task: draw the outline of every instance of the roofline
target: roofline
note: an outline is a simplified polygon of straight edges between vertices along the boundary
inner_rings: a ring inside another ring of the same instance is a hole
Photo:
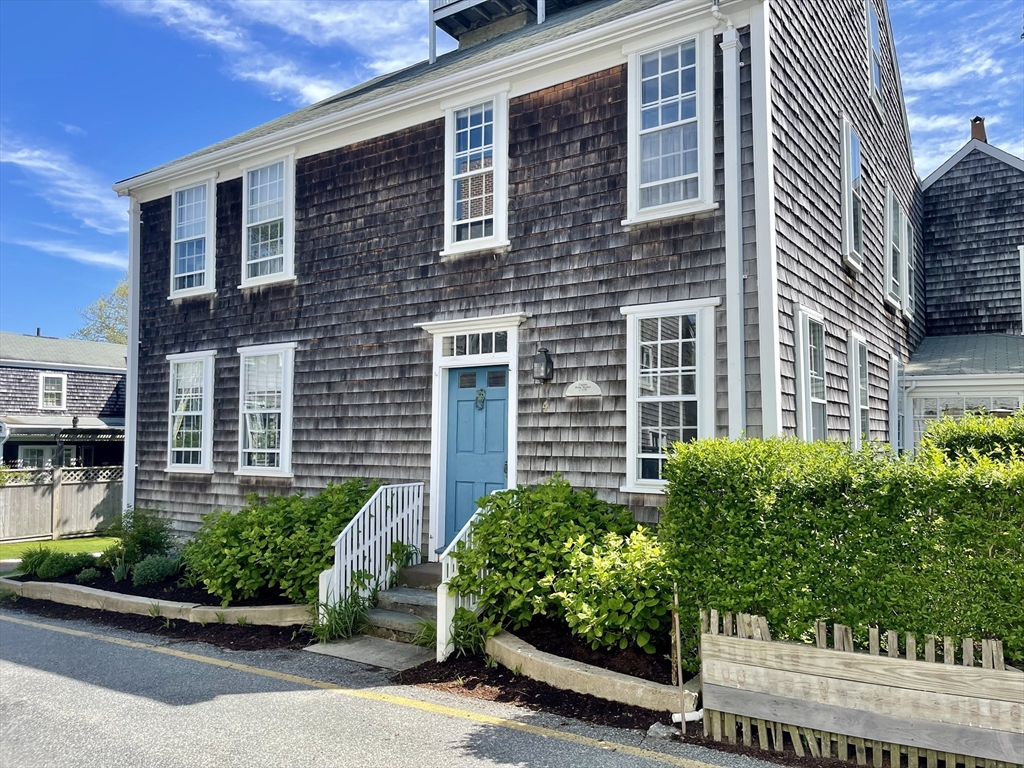
[[[89,372],[105,374],[126,374],[128,367],[111,367],[72,363],[63,363],[43,361],[16,360],[0,358],[0,366],[6,366],[20,368],[27,368],[47,370],[64,370],[76,372]]]
[[[464,91],[472,91],[511,73],[521,73],[524,68],[534,70],[556,61],[587,52],[596,45],[614,43],[626,29],[648,25],[653,29],[672,25],[694,14],[708,12],[707,0],[676,0],[647,9],[583,31],[494,60],[475,69],[471,75],[463,71],[456,71],[441,79],[432,81],[288,128],[188,160],[169,164],[115,183],[111,188],[120,196],[131,195],[133,188],[145,187],[212,170],[230,161],[258,152],[271,152],[326,133],[369,121],[393,112],[397,104],[407,108],[428,104]]]
[[[959,150],[921,182],[921,190],[925,191],[968,155],[972,150],[977,149],[990,156],[1005,163],[1024,173],[1024,160],[1017,157],[986,142],[972,138]]]

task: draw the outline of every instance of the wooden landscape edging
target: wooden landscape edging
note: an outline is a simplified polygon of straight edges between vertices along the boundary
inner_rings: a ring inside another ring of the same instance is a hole
[[[798,756],[835,757],[881,768],[886,751],[892,768],[899,768],[901,755],[906,755],[906,768],[993,768],[1024,764],[1024,673],[1004,668],[1002,644],[996,640],[982,640],[981,667],[976,667],[975,641],[966,637],[957,645],[950,637],[927,636],[920,661],[916,636],[884,633],[886,656],[881,656],[882,636],[876,627],[869,630],[869,653],[855,652],[851,628],[835,624],[831,649],[824,623],[816,625],[817,647],[796,643],[772,642],[767,622],[762,616],[702,613],[701,649],[705,735],[717,740],[782,751],[787,740]],[[906,656],[900,656],[902,638]]]

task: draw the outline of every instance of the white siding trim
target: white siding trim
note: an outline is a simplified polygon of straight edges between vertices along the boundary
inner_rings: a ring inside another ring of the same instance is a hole
[[[128,241],[129,261],[128,275],[129,281],[129,309],[127,341],[127,364],[125,414],[124,478],[122,497],[122,508],[127,509],[134,506],[137,469],[138,390],[140,266],[141,220],[141,208],[137,196],[130,196]]]

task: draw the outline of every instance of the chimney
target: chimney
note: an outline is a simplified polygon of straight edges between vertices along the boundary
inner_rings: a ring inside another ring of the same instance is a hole
[[[977,116],[971,120],[971,140],[975,139],[987,144],[987,136],[983,117]]]
[[[38,327],[36,329],[36,336],[39,337],[41,336],[41,329],[42,328]]]

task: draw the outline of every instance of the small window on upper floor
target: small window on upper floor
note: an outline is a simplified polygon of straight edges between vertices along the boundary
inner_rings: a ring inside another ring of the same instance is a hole
[[[710,59],[712,35],[702,33],[693,38],[630,55],[628,165],[627,217],[623,224],[639,223],[713,208],[713,86]]]
[[[293,250],[294,230],[294,159],[290,156],[259,167],[246,169],[243,188],[243,206],[245,214],[245,225],[243,229],[243,254],[242,287],[294,279]]]
[[[172,276],[170,290],[170,298],[210,293],[214,291],[214,249],[213,245],[215,185],[211,179],[200,184],[172,191]]]
[[[867,0],[868,45],[869,93],[879,107],[882,103],[882,76],[881,53],[881,40],[879,18],[873,0]]]
[[[863,219],[864,195],[860,140],[856,131],[848,120],[844,118],[842,126],[842,237],[844,261],[850,269],[857,273],[863,270]]]
[[[902,311],[907,305],[909,279],[907,237],[910,227],[907,216],[890,186],[886,192],[885,215],[885,301],[898,311]]]
[[[501,94],[485,100],[446,111],[446,169],[445,234],[443,255],[507,246],[507,94]]]
[[[39,377],[39,408],[45,410],[66,410],[67,377],[64,373],[41,373]]]

